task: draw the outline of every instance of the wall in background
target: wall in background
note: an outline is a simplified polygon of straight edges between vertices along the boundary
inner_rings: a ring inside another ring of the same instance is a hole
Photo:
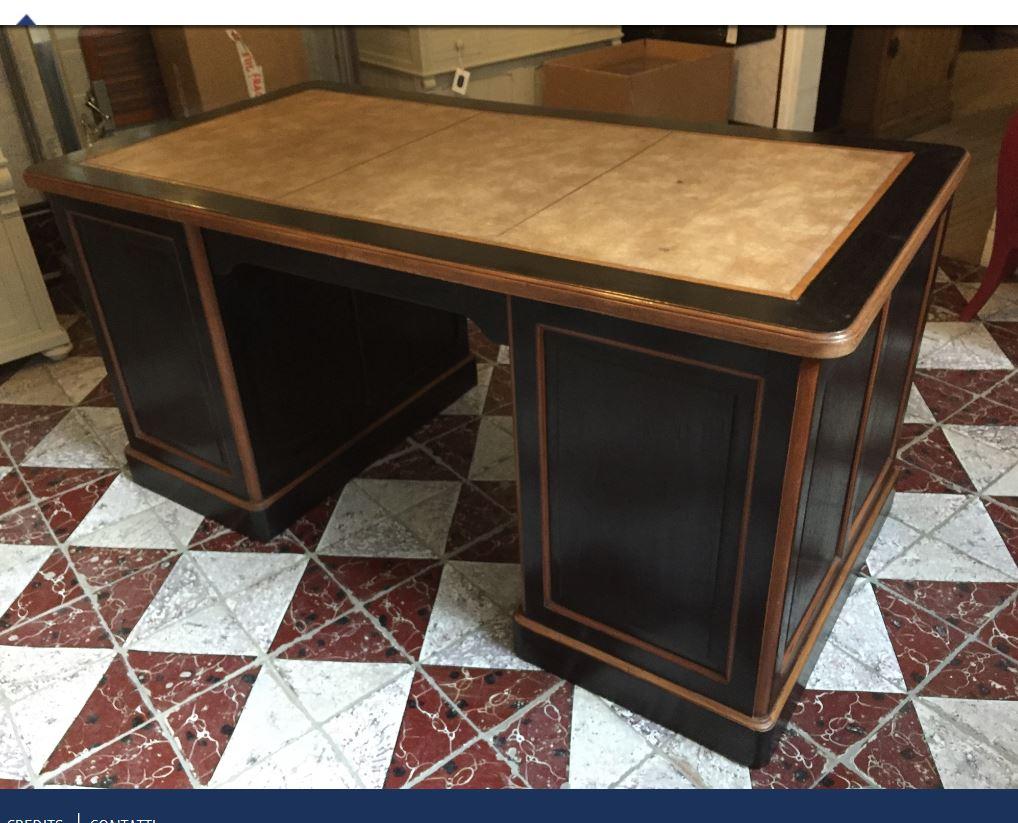
[[[3,65],[0,65],[0,144],[9,164],[12,182],[18,204],[23,208],[41,202],[43,198],[39,193],[26,187],[21,179],[21,172],[34,161],[29,143],[21,124],[21,117],[16,105],[10,82]]]
[[[6,26],[0,34],[6,54],[17,74],[16,78],[9,77],[2,62],[0,62],[0,143],[6,152],[17,202],[23,208],[42,203],[43,199],[39,193],[25,186],[22,181],[22,171],[37,160],[54,157],[62,153],[62,148],[46,98],[27,29]],[[23,117],[15,99],[17,82],[24,90],[23,100],[28,113]]]
[[[770,40],[736,47],[734,55],[735,77],[731,119],[737,122],[776,128],[812,131],[815,118],[826,27],[779,26],[778,35]]]

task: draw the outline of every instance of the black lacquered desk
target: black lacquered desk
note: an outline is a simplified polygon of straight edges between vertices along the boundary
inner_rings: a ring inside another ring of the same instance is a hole
[[[312,84],[178,126],[143,129],[29,170],[26,181],[49,194],[78,263],[78,274],[130,438],[127,455],[137,482],[262,539],[281,529],[474,384],[465,317],[512,351],[523,577],[516,643],[521,656],[746,763],[762,762],[796,684],[804,681],[889,505],[895,478],[894,453],[949,205],[968,158],[946,146],[815,139],[809,135],[682,127],[672,124]]]

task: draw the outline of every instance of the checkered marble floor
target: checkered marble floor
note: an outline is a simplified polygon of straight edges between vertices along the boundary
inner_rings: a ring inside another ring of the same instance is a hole
[[[77,346],[73,355],[59,364],[35,358],[0,368],[0,786],[277,787],[1018,787],[1018,284],[1004,285],[976,323],[957,323],[957,311],[974,290],[979,270],[946,262],[938,279],[900,450],[901,476],[893,509],[771,762],[752,771],[514,657],[509,622],[518,587],[509,353],[473,333],[480,385],[269,544],[254,542],[135,485],[123,466],[124,433],[91,332],[67,294],[57,290],[58,308]]]

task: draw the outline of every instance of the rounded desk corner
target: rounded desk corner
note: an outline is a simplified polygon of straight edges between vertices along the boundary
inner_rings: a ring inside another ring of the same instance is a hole
[[[862,314],[842,329],[830,332],[819,333],[814,337],[813,351],[809,352],[804,356],[820,359],[838,359],[848,356],[854,352],[861,343],[870,325],[872,318],[867,319],[861,323]]]

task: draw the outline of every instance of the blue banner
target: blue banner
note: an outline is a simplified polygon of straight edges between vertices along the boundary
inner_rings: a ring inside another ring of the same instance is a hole
[[[487,822],[501,820],[520,821],[520,816],[591,815],[593,820],[637,821],[646,819],[673,821],[701,815],[710,820],[738,813],[815,815],[825,823],[841,819],[860,820],[860,815],[898,813],[913,819],[916,815],[960,818],[993,813],[996,807],[1007,819],[1012,818],[1018,793],[1011,791],[875,791],[832,792],[814,791],[541,791],[502,792],[468,791],[446,792],[259,790],[141,790],[69,790],[51,791],[0,791],[0,823],[197,823],[241,820],[247,823],[322,823],[362,815],[390,819],[396,813],[428,818],[476,813]]]

